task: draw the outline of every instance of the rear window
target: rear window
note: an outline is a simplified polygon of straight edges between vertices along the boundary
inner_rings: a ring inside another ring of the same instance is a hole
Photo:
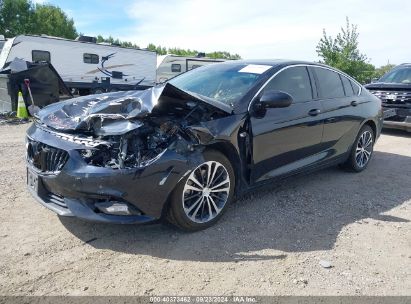
[[[51,62],[51,59],[50,52],[41,50],[32,50],[32,61],[35,62]]]

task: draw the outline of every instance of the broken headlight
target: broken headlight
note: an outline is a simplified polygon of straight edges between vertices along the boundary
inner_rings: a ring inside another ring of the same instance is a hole
[[[88,165],[116,169],[125,169],[143,167],[149,165],[161,156],[167,148],[167,144],[154,144],[152,138],[148,137],[147,140],[142,140],[138,138],[129,139],[121,138],[118,143],[114,144],[111,146],[104,146],[93,149],[85,149],[79,150],[80,155]]]
[[[143,167],[152,163],[158,159],[169,147],[173,146],[173,142],[177,142],[184,147],[180,147],[180,151],[187,149],[186,141],[182,140],[181,136],[176,134],[180,127],[171,122],[164,122],[158,127],[146,126],[134,132],[130,132],[120,136],[111,136],[104,139],[107,144],[103,144],[90,149],[85,149],[79,150],[80,155],[88,165],[117,169],[123,169]],[[178,146],[174,149],[178,150]]]

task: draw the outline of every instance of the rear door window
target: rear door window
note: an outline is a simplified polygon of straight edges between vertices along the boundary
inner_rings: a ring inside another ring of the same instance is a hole
[[[320,91],[320,97],[326,99],[341,98],[345,96],[343,85],[340,76],[337,72],[323,68],[315,67],[314,70],[316,74]]]
[[[345,92],[345,95],[349,97],[355,95],[355,93],[352,86],[351,81],[349,79],[342,75],[340,75],[341,79],[342,80]]]
[[[358,95],[360,92],[360,86],[352,81],[350,81],[352,87],[355,95]]]

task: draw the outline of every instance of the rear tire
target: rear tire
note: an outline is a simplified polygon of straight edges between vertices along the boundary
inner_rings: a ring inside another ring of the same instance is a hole
[[[217,222],[221,217],[227,208],[233,197],[235,186],[235,176],[234,171],[230,162],[223,154],[214,150],[206,150],[203,154],[204,158],[204,162],[197,167],[178,184],[171,195],[167,218],[168,222],[185,231],[196,231],[208,228]]]
[[[349,157],[342,165],[343,168],[353,172],[360,172],[364,170],[368,165],[372,157],[373,152],[374,140],[375,137],[373,129],[368,125],[364,125],[359,132],[350,152]]]

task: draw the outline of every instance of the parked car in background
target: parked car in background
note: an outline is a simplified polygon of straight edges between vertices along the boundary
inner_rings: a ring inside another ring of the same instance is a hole
[[[50,105],[39,112],[38,118],[27,131],[27,181],[30,192],[44,206],[63,216],[74,216],[89,220],[120,223],[145,223],[164,218],[178,227],[192,231],[206,228],[218,221],[233,198],[259,185],[296,174],[339,164],[357,173],[367,168],[373,153],[373,146],[380,134],[382,123],[381,101],[362,87],[358,82],[338,70],[316,63],[279,60],[263,61],[231,61],[199,67],[176,77],[164,84],[144,91],[119,92],[81,97]]]
[[[406,63],[399,65],[387,73],[378,80],[365,86],[369,91],[382,100],[384,112],[384,127],[405,130],[411,133],[411,63]]]
[[[207,58],[204,53],[200,53],[195,57],[188,57],[175,55],[171,54],[165,55],[161,55],[157,57],[157,83],[163,83],[168,80],[180,74],[190,70],[201,66],[219,62],[226,61],[223,59],[219,59]]]

